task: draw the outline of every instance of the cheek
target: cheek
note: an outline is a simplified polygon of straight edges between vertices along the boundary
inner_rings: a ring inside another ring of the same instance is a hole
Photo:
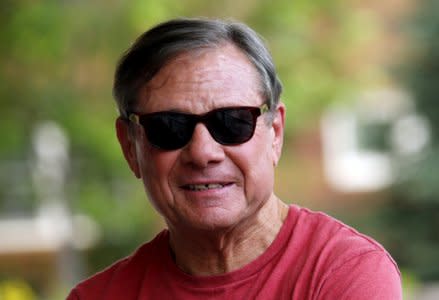
[[[256,188],[261,188],[261,186],[271,186],[270,182],[272,181],[272,177],[274,173],[273,170],[272,158],[271,153],[265,150],[265,151],[261,151],[261,148],[258,149],[260,150],[253,154],[254,159],[249,163],[249,168],[247,171],[251,180],[251,184],[254,184]]]
[[[268,141],[267,136],[255,136],[251,143],[247,143],[241,146],[239,155],[235,153],[235,163],[241,171],[244,177],[244,187],[246,196],[249,200],[260,197],[264,198],[269,196],[271,193],[273,188],[274,174],[272,147],[266,142]]]
[[[273,144],[273,135],[272,131],[264,125],[259,124],[260,126],[258,131],[256,131],[254,136],[251,141],[253,145],[249,145],[249,151],[251,151],[251,155],[248,156],[254,158],[254,163],[253,168],[259,169],[263,169],[268,168],[269,165],[271,170],[273,166],[274,149]]]
[[[170,179],[175,162],[177,158],[177,154],[173,152],[161,152],[149,145],[145,145],[138,150],[141,176],[147,193],[151,201],[157,202],[161,199],[168,199],[172,198],[172,194],[170,184]]]
[[[139,160],[141,171],[142,178],[158,178],[163,179],[164,175],[168,174],[174,163],[176,156],[174,152],[166,152],[160,151],[149,144],[146,139],[144,134],[137,145],[136,149]]]

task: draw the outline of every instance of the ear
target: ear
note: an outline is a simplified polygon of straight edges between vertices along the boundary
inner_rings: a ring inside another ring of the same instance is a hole
[[[275,112],[273,113],[275,114],[273,119],[272,126],[274,133],[273,141],[272,145],[273,149],[273,165],[276,166],[280,159],[282,150],[284,133],[285,123],[285,109],[286,111],[285,105],[281,102],[280,102],[277,107]]]
[[[118,117],[115,124],[117,136],[119,142],[126,160],[128,163],[130,168],[137,178],[141,178],[137,156],[135,140],[133,136],[132,132],[130,132],[129,123],[125,120],[120,117]]]

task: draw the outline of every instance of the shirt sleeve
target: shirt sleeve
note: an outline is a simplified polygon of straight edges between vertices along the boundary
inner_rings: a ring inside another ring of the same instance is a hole
[[[76,292],[76,289],[73,289],[67,297],[66,300],[80,300],[80,299]]]
[[[346,300],[350,299],[361,300],[379,300],[383,299],[390,300],[398,300],[402,299],[402,295],[401,278],[400,273],[394,261],[385,251],[375,250],[359,255],[344,262],[330,271],[324,279],[318,294],[317,299],[333,299]]]

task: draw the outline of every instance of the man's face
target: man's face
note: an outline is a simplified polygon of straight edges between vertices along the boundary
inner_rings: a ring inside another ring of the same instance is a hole
[[[247,143],[231,146],[221,145],[213,139],[203,123],[197,124],[190,142],[181,149],[166,151],[155,148],[148,143],[142,127],[136,125],[133,139],[128,138],[127,130],[118,127],[118,134],[126,157],[132,170],[142,179],[150,200],[166,220],[170,228],[212,230],[229,228],[250,220],[264,203],[274,198],[273,191],[274,168],[279,158],[282,144],[284,108],[281,104],[275,114],[275,119],[273,123],[266,122],[267,115],[263,115],[258,118],[254,136]],[[225,45],[220,47],[181,55],[174,59],[164,67],[159,72],[140,93],[136,113],[141,114],[163,111],[173,111],[197,114],[202,114],[217,108],[229,106],[261,106],[264,102],[256,69],[242,52],[233,46]],[[121,121],[117,127],[123,126]]]

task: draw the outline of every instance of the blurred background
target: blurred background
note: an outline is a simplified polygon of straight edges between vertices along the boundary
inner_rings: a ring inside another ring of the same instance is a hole
[[[163,224],[146,199],[142,185],[128,170],[115,136],[114,123],[117,113],[111,90],[115,65],[120,55],[140,33],[159,22],[178,16],[203,16],[233,19],[247,23],[264,37],[272,53],[284,86],[283,100],[287,107],[287,130],[283,157],[277,171],[276,193],[286,201],[329,213],[375,238],[389,250],[403,272],[405,299],[438,299],[439,264],[439,104],[436,99],[439,92],[439,2],[432,0],[369,0],[269,0],[213,1],[191,0],[132,1],[114,0],[1,0],[0,8],[0,300],[64,299],[74,284],[131,252],[163,228]]]

